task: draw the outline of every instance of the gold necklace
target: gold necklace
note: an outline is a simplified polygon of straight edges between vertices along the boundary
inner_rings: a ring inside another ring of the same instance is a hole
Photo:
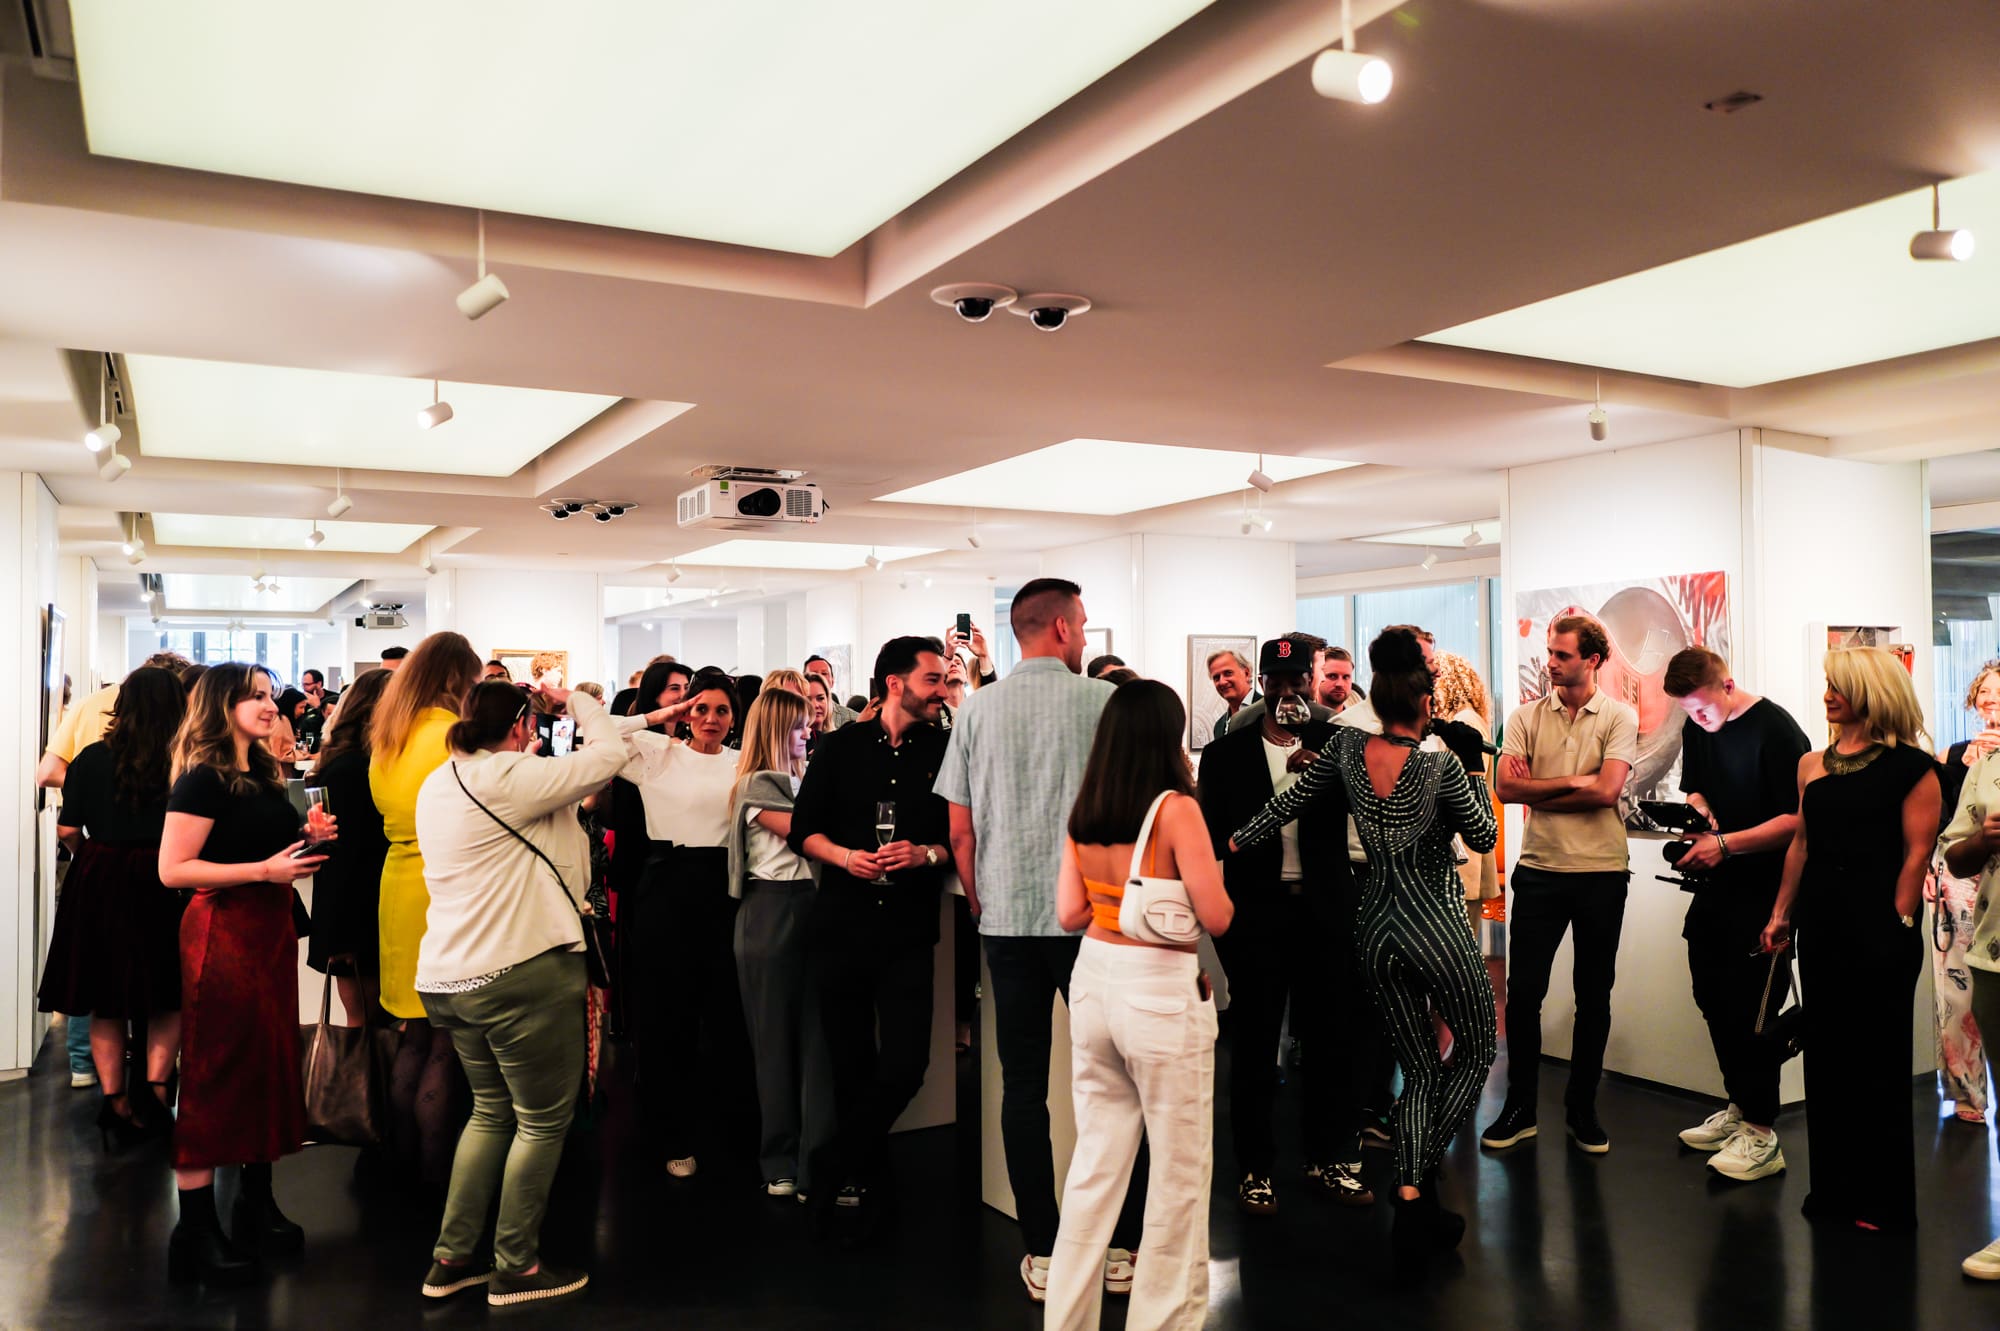
[[[1854,754],[1841,753],[1835,746],[1830,745],[1823,755],[1823,763],[1827,774],[1837,776],[1855,773],[1870,765],[1885,749],[1880,743],[1875,743]]]

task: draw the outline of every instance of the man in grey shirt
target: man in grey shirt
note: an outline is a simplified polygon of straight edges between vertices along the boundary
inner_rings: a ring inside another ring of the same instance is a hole
[[[935,790],[948,801],[953,858],[969,904],[979,923],[991,979],[1003,1087],[1002,1134],[1009,1176],[1027,1249],[1020,1271],[1032,1298],[1040,1302],[1059,1221],[1047,1104],[1054,997],[1066,995],[1081,936],[1066,933],[1056,919],[1056,887],[1068,817],[1077,796],[1099,719],[1114,686],[1082,677],[1085,613],[1077,583],[1041,577],[1020,588],[1009,613],[1022,660],[1005,679],[971,694],[957,714]],[[1130,1288],[1129,1250],[1138,1247],[1146,1165],[1140,1161],[1107,1265],[1107,1285]]]

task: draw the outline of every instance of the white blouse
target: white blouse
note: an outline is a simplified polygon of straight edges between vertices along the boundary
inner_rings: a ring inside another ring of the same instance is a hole
[[[733,788],[739,753],[726,747],[715,755],[703,755],[684,742],[640,728],[623,736],[630,756],[620,775],[640,788],[649,838],[692,847],[726,847]]]

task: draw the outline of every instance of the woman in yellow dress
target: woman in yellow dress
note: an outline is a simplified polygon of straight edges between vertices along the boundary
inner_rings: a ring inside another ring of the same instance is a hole
[[[418,951],[426,929],[429,900],[415,822],[417,794],[426,777],[448,759],[447,730],[458,720],[463,700],[482,673],[482,661],[463,635],[445,631],[425,637],[392,676],[371,720],[369,786],[390,844],[382,873],[379,910],[380,1004],[389,1014],[405,1022],[390,1085],[397,1155],[405,1166],[421,1164],[424,1182],[441,1187],[448,1179],[456,1132],[462,1079],[448,1033],[431,1029],[414,988]]]

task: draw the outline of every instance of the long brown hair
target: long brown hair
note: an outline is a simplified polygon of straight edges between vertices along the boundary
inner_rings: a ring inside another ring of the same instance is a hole
[[[372,759],[391,761],[400,757],[421,714],[431,708],[442,708],[458,716],[465,698],[482,673],[483,663],[464,636],[455,632],[440,632],[427,635],[394,672],[376,709],[368,732]]]
[[[164,800],[171,786],[171,764],[174,739],[186,713],[186,697],[173,670],[143,665],[121,683],[105,740],[113,765],[113,786],[116,800],[130,808]]]
[[[320,768],[349,751],[368,751],[371,724],[382,697],[395,672],[377,667],[361,673],[338,698],[334,716],[326,730],[318,761]]]
[[[1140,679],[1118,686],[1105,706],[1067,828],[1072,841],[1088,845],[1120,845],[1134,841],[1150,806],[1163,789],[1193,795],[1194,784],[1185,750],[1186,713],[1175,690],[1160,681]]]
[[[173,745],[172,778],[177,779],[198,767],[208,767],[220,773],[230,794],[253,794],[261,783],[283,791],[286,781],[278,762],[262,742],[248,745],[248,770],[238,769],[233,709],[239,703],[252,697],[266,673],[262,666],[238,662],[211,665],[197,683]]]
[[[773,687],[760,692],[749,708],[743,725],[741,753],[730,795],[731,805],[746,781],[757,772],[769,770],[781,771],[797,778],[802,770],[790,751],[792,730],[810,717],[810,706],[802,696],[785,687]]]

